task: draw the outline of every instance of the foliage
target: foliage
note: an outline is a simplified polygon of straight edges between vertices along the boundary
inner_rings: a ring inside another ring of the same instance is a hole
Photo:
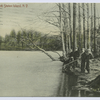
[[[59,35],[54,36],[53,34],[53,36],[47,35],[44,34],[36,31],[31,30],[27,31],[27,30],[20,31],[20,30],[17,32],[16,33],[14,29],[9,33],[11,34],[7,35],[9,34],[5,35],[4,39],[1,35],[0,38],[0,50],[31,50],[29,47],[30,45],[34,47],[34,50],[38,50],[37,48],[33,46],[32,42],[35,43],[35,44],[43,49],[48,50],[53,50],[51,51],[56,50],[61,50],[62,46],[61,47],[62,43],[61,45],[61,40]],[[28,41],[30,40],[33,42]],[[25,43],[23,41],[24,39]]]
[[[8,35],[5,35],[4,39],[1,35],[0,38],[0,50],[32,50],[28,47],[31,45],[34,49],[34,50],[38,50],[39,49],[35,47],[32,43],[32,42],[36,44],[34,45],[36,45],[45,50],[49,51],[62,50],[62,40],[60,35],[52,35],[44,34],[40,32],[32,30],[22,30],[24,31],[19,30],[18,32],[15,32],[14,28],[9,34],[10,35],[6,34]],[[77,42],[77,47],[78,47],[82,48],[83,46],[83,34],[81,34],[80,39],[79,41],[79,33],[78,31],[76,36]],[[93,43],[94,43],[93,39],[93,35],[91,40],[92,42],[91,46],[93,49]],[[98,37],[97,39],[97,43],[100,44],[100,40]],[[88,47],[89,45],[89,38],[88,40]],[[99,35],[99,33],[97,30],[97,34]],[[25,43],[23,41],[24,39]],[[31,41],[31,42],[29,41],[30,39]],[[66,36],[67,38],[67,35]],[[72,37],[73,39],[73,36]],[[73,48],[73,45],[72,46]]]

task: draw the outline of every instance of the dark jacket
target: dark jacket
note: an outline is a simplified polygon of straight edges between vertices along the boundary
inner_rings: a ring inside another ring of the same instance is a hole
[[[88,60],[93,58],[92,54],[89,53],[87,56],[85,52],[81,55],[81,61],[84,62],[88,62],[90,61]]]
[[[73,53],[74,60],[76,60],[79,56],[79,51],[78,50]]]

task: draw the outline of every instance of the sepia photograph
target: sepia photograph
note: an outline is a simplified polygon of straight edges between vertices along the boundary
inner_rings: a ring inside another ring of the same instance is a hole
[[[33,2],[29,3],[25,2],[0,2],[0,97],[100,97],[100,39],[100,3],[95,3],[67,2],[37,2],[39,3]]]

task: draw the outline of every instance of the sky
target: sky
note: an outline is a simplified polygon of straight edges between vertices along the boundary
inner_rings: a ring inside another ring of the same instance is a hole
[[[56,27],[44,21],[46,19],[50,20],[50,17],[46,17],[48,16],[52,16],[51,13],[47,13],[47,12],[54,11],[58,10],[58,8],[56,4],[57,3],[0,3],[0,35],[4,37],[6,34],[10,34],[11,30],[14,29],[17,33],[17,31],[25,29],[28,30],[34,30],[39,31],[46,34],[50,33],[51,34],[55,34],[53,35],[59,34],[59,29]],[[99,11],[100,7],[100,4],[98,3],[96,7],[98,13],[96,14],[99,14],[100,10]],[[17,5],[19,7],[14,7]],[[46,16],[44,16],[45,14]]]
[[[1,36],[5,36],[5,34],[9,34],[12,29],[15,29],[16,33],[18,30],[25,29],[30,30],[30,29],[43,32],[45,33],[50,32],[50,31],[53,27],[50,25],[46,23],[43,20],[41,16],[43,12],[47,11],[54,6],[56,5],[54,4],[45,4],[37,3],[39,4],[33,3],[11,3],[13,4],[9,3],[1,3],[0,6],[1,10],[0,8],[0,33]],[[15,5],[18,5],[18,7],[15,7]]]

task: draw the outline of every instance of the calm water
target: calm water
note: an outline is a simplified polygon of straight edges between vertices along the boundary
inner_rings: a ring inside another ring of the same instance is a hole
[[[58,89],[61,77],[61,69],[62,63],[58,61],[51,62],[53,61],[43,53],[42,52],[32,51],[0,51],[0,96],[56,96],[57,94]],[[56,58],[58,58],[58,55],[54,53],[48,52],[51,54]]]

